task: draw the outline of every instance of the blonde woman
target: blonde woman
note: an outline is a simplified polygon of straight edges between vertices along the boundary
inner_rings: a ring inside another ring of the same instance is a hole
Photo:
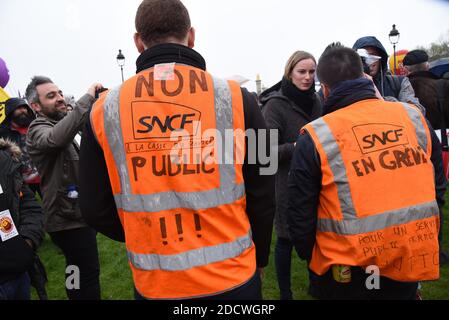
[[[281,299],[288,300],[292,299],[291,282],[291,256],[293,245],[287,231],[286,214],[288,206],[287,183],[288,174],[295,145],[299,131],[305,125],[321,116],[322,108],[320,99],[315,91],[315,82],[316,60],[310,53],[303,51],[296,51],[289,59],[286,65],[283,79],[274,86],[261,94],[260,100],[263,106],[263,112],[268,129],[277,129],[279,133],[278,153],[279,157],[279,169],[276,175],[276,204],[275,227],[277,238],[275,253],[275,264]]]

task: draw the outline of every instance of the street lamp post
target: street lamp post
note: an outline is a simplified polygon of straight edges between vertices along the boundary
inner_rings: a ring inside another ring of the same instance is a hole
[[[259,74],[257,74],[256,79],[256,87],[257,95],[260,95],[262,92],[262,82]]]
[[[394,67],[393,74],[396,74],[396,68],[397,70],[396,61],[396,45],[399,41],[400,35],[399,31],[396,29],[396,25],[394,24],[393,23],[392,29],[389,34],[389,38],[390,42],[393,46],[394,52],[394,57],[393,55],[394,61]]]
[[[119,53],[116,58],[117,59],[117,63],[118,65],[121,69],[122,83],[124,82],[123,69],[124,64],[125,66],[125,57],[122,53],[121,49],[119,49]]]

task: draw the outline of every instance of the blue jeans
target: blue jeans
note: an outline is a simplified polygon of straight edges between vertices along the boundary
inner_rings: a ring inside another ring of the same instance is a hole
[[[27,273],[23,273],[15,279],[4,283],[0,284],[0,300],[30,300],[30,279]]]
[[[292,300],[293,298],[291,287],[291,266],[292,250],[294,246],[292,242],[288,239],[278,237],[275,248],[275,266],[278,283],[280,291],[280,300]]]

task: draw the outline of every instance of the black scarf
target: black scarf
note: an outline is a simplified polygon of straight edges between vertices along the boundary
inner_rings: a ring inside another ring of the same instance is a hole
[[[339,83],[332,89],[330,94],[325,101],[323,109],[323,115],[327,114],[362,100],[371,99],[376,99],[374,87],[373,83],[369,79],[363,78],[359,78],[359,79],[343,81]]]
[[[292,81],[284,77],[281,83],[281,87],[282,93],[296,105],[303,110],[309,115],[311,115],[314,106],[315,88],[313,84],[310,89],[306,91],[301,90],[296,87]]]
[[[136,62],[137,69],[137,73],[150,68],[157,64],[174,62],[187,65],[193,66],[201,69],[206,71],[206,63],[203,57],[199,53],[194,50],[182,45],[168,43],[170,44],[162,44],[154,46],[144,51],[138,58]]]

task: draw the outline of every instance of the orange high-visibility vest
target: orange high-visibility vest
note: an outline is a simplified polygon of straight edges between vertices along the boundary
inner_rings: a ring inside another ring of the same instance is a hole
[[[363,266],[379,266],[381,276],[404,282],[437,279],[439,275],[439,249],[438,245],[439,211],[435,194],[434,170],[431,161],[431,138],[429,129],[423,116],[417,109],[406,104],[387,102],[376,100],[364,100],[325,116],[305,126],[315,144],[320,157],[322,174],[322,187],[319,200],[316,242],[309,267],[316,273],[322,276],[333,265]]]
[[[141,295],[150,299],[181,299],[214,295],[228,291],[244,284],[253,276],[256,270],[255,249],[252,239],[250,226],[246,211],[246,199],[242,170],[245,148],[243,100],[240,87],[235,82],[216,79],[206,72],[194,67],[183,65],[163,64],[143,71],[127,81],[122,86],[104,94],[94,106],[91,115],[92,128],[104,154],[119,216],[125,232],[127,253],[136,288]]]

